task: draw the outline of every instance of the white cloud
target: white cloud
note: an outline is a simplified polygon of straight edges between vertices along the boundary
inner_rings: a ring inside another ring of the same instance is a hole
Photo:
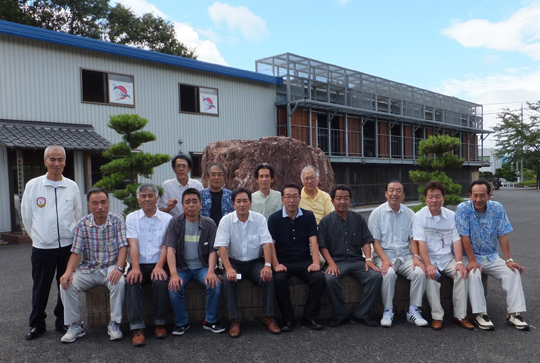
[[[498,22],[493,22],[482,19],[473,19],[463,22],[456,20],[453,21],[450,27],[442,30],[442,34],[450,38],[454,39],[465,47],[478,47],[502,51],[520,52],[525,54],[535,60],[540,60],[540,1],[536,1],[532,4],[520,9],[506,19]]]
[[[208,9],[210,17],[215,24],[219,25],[225,22],[230,30],[238,30],[247,40],[256,41],[268,37],[270,34],[266,26],[266,22],[259,16],[254,14],[246,6],[239,6],[235,7],[225,3],[215,2]]]
[[[185,23],[174,22],[176,33],[176,38],[189,47],[194,47],[199,60],[222,65],[227,65],[226,61],[221,55],[215,43],[210,40],[201,40],[198,32],[191,26]]]
[[[336,0],[338,4],[338,5],[343,6],[350,2],[350,0]]]
[[[144,0],[114,0],[113,3],[120,3],[125,6],[131,8],[136,15],[140,16],[146,13],[152,13],[156,16],[158,16],[164,19],[168,20],[169,17],[164,13],[155,5]]]

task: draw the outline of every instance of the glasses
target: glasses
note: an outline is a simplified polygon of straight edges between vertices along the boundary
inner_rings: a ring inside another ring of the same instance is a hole
[[[283,198],[287,200],[292,200],[290,199],[296,200],[300,199],[300,196],[298,195],[285,195]]]
[[[317,177],[315,176],[307,176],[302,179],[305,181],[313,181],[317,179]]]

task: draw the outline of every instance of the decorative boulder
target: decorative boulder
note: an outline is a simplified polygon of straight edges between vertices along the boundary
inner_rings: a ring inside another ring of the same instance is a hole
[[[335,184],[334,175],[329,159],[321,149],[310,146],[305,143],[295,139],[280,136],[262,137],[258,140],[232,140],[215,142],[210,144],[204,149],[202,157],[203,185],[208,188],[208,177],[205,172],[210,163],[218,162],[222,163],[226,169],[225,182],[225,187],[232,190],[241,186],[246,187],[254,192],[259,189],[254,174],[256,166],[264,162],[271,164],[276,172],[276,177],[272,189],[280,191],[286,183],[295,182],[302,186],[300,171],[306,166],[311,165],[316,167],[320,173],[319,188],[329,193]]]

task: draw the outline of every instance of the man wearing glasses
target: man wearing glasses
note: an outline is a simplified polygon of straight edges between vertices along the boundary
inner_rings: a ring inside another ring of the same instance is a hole
[[[306,166],[301,173],[302,182],[304,186],[301,192],[301,198],[299,207],[313,212],[315,216],[317,225],[324,216],[335,210],[329,194],[323,191],[318,188],[319,180],[319,171],[313,166]]]
[[[203,190],[203,185],[198,181],[188,177],[193,165],[192,160],[186,155],[181,154],[174,157],[171,162],[173,170],[176,174],[176,178],[170,179],[163,183],[163,196],[159,199],[158,208],[162,211],[170,214],[173,216],[179,215],[183,212],[181,202],[179,205],[178,201],[182,199],[183,192],[189,188],[194,188],[199,191]]]

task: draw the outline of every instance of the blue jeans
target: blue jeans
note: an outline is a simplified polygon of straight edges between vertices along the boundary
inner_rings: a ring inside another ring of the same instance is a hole
[[[174,292],[169,289],[169,295],[172,307],[175,314],[175,325],[180,326],[186,325],[189,321],[189,319],[185,305],[184,288],[193,280],[206,287],[207,294],[206,311],[205,320],[210,323],[215,323],[218,319],[218,308],[221,292],[221,284],[213,289],[205,285],[205,278],[208,271],[208,267],[202,267],[198,269],[188,269],[178,272],[179,277],[182,279],[183,283],[180,287],[179,291]]]

